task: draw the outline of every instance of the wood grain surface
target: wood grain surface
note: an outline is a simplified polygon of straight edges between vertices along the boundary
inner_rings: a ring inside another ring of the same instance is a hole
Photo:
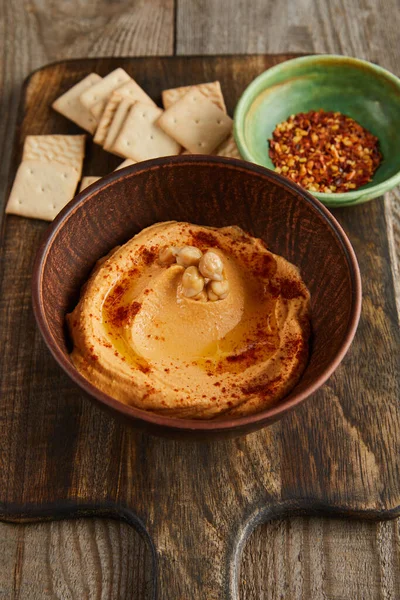
[[[113,516],[141,526],[153,545],[158,598],[206,598],[210,600],[237,599],[238,561],[243,543],[255,526],[267,518],[308,513],[373,518],[397,516],[400,505],[400,477],[398,461],[400,434],[399,380],[396,376],[398,334],[396,309],[383,203],[372,203],[334,211],[356,247],[364,286],[364,306],[355,340],[341,367],[310,400],[272,426],[247,437],[231,440],[184,443],[150,437],[127,427],[89,402],[51,359],[32,318],[30,292],[33,255],[47,224],[8,215],[1,255],[3,277],[0,283],[0,296],[4,305],[0,343],[5,349],[1,368],[0,414],[6,427],[0,438],[0,454],[4,466],[0,473],[0,489],[5,490],[0,509],[1,518],[17,521],[87,515]],[[111,58],[62,61],[35,71],[26,85],[18,121],[13,169],[17,167],[26,135],[55,132],[75,133],[76,127],[50,109],[52,102],[63,91],[93,70],[103,75],[120,65],[130,72],[155,100],[159,100],[161,88],[219,78],[230,113],[242,91],[257,74],[290,55],[249,55],[227,57]],[[219,203],[205,198],[201,206],[171,202],[169,217],[190,221],[206,219],[211,212],[218,223],[225,225],[230,201],[236,202],[235,219],[258,235],[271,230],[269,215],[277,209],[268,190],[246,183],[232,171],[228,184],[217,178],[212,183],[226,190]],[[146,205],[138,201],[132,220],[134,230],[165,218],[163,195]],[[83,172],[108,174],[118,160],[89,142]],[[121,240],[102,233],[92,218],[84,229],[95,242],[90,249],[93,261]],[[283,209],[287,224],[306,236],[317,227],[303,218],[297,225],[295,210]],[[130,200],[129,188],[115,187],[114,196],[103,196],[122,205]],[[259,196],[265,199],[256,224],[250,214]],[[306,245],[316,257],[325,237],[319,237]],[[241,197],[247,193],[257,199],[245,206],[233,199],[238,190]],[[293,261],[292,245],[281,241],[277,249]],[[64,234],[76,251],[80,242],[74,242],[76,228],[72,225],[71,235]],[[55,249],[52,275],[59,278],[60,266]],[[314,278],[300,252],[299,263],[313,282]],[[199,190],[202,175],[193,173],[194,186]],[[319,308],[315,307],[315,335],[318,336]],[[181,183],[185,199],[190,192],[185,178]],[[286,197],[277,192],[278,203],[285,207]],[[108,234],[120,236],[116,212],[115,229]],[[327,270],[322,262],[319,271],[323,282]],[[174,176],[178,195],[180,188],[178,171]],[[125,224],[129,208],[119,212]],[[280,227],[274,232],[278,242]],[[40,464],[40,477],[34,476]],[[54,296],[50,288],[43,293]],[[155,190],[162,190],[155,180]]]
[[[265,524],[253,534],[244,551],[242,578],[242,598],[399,598],[399,535],[397,522],[377,524],[303,518]],[[366,2],[288,2],[230,2],[223,22],[218,15],[218,2],[178,2],[177,13],[176,47],[179,53],[251,51],[331,51],[351,54],[377,61],[399,75],[397,34],[399,23],[397,2],[370,3]],[[0,81],[3,118],[0,122],[2,146],[1,179],[3,187],[10,160],[17,101],[22,79],[32,68],[64,56],[111,54],[172,53],[174,8],[169,3],[93,2],[90,9],[82,1],[64,4],[62,18],[49,24],[52,14],[60,15],[60,9],[50,2],[24,3],[20,0],[11,4],[3,0],[0,12],[0,24],[4,56]],[[119,526],[121,533],[112,538],[115,522],[83,521],[78,525],[71,523],[31,526],[0,525],[1,545],[0,598],[53,598],[126,598],[125,589],[129,589],[132,597],[145,598],[144,571],[148,572],[150,563],[145,561],[138,581],[130,579],[131,572],[124,570],[128,545],[135,556],[133,563],[139,563],[144,546],[134,531],[126,525]],[[398,237],[398,193],[385,199],[385,217],[383,225],[388,228],[389,252],[394,259]],[[122,573],[123,583],[119,584],[116,577],[110,580],[109,559],[110,550],[105,548],[104,539],[111,539],[114,573]],[[60,531],[52,539],[52,551],[48,551],[51,531]],[[52,566],[50,579],[40,572]]]

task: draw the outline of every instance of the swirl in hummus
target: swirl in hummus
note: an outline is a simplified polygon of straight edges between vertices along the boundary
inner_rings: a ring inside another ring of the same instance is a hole
[[[144,229],[124,245],[115,249],[97,263],[89,279],[82,289],[79,303],[67,319],[74,347],[70,358],[82,375],[98,388],[120,401],[147,411],[179,418],[209,419],[253,414],[275,404],[295,386],[307,364],[310,330],[310,296],[297,268],[283,258],[270,252],[262,240],[253,237],[237,227],[212,228],[177,222],[163,222]],[[179,249],[190,246],[189,257],[212,252],[224,267],[218,282],[211,291],[212,282],[195,267],[177,263],[175,255],[163,259],[167,250]],[[197,297],[188,297],[184,285],[189,280],[195,282]],[[189,278],[190,270],[194,272],[195,280]]]

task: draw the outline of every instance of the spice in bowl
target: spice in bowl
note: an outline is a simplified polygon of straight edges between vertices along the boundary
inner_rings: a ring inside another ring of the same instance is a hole
[[[338,112],[329,112],[319,110],[292,115],[285,121],[277,125],[269,142],[269,155],[275,167],[275,171],[288,177],[309,191],[328,193],[341,193],[355,190],[371,181],[372,177],[382,161],[378,138],[351,118]]]

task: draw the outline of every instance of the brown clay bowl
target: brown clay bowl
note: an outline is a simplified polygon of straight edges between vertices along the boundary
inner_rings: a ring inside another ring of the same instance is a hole
[[[126,417],[133,423],[150,432],[181,437],[215,437],[240,435],[262,428],[278,419],[312,394],[326,381],[340,363],[351,343],[358,323],[361,301],[361,285],[358,264],[350,243],[342,229],[326,208],[308,193],[286,179],[262,167],[236,160],[212,157],[183,156],[148,161],[114,172],[89,187],[73,199],[58,216],[49,228],[36,257],[33,278],[33,308],[40,330],[52,354],[70,378],[99,403]],[[77,303],[80,288],[87,278],[95,262],[113,247],[126,241],[142,229],[156,222],[175,220],[220,227],[235,224],[265,241],[273,252],[283,256],[299,267],[312,297],[312,345],[309,363],[298,385],[279,404],[262,412],[241,418],[212,421],[174,419],[143,411],[123,404],[97,389],[77,372],[69,359],[64,315]]]

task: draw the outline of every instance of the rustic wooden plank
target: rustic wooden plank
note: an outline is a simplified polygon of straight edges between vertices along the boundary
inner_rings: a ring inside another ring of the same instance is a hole
[[[261,12],[252,17],[251,26],[246,29],[247,11],[254,12],[261,2],[241,3],[245,9],[234,18],[231,17],[236,7],[234,2],[230,3],[232,13],[224,14],[224,21],[220,30],[229,32],[218,40],[219,31],[214,28],[214,46],[211,45],[209,34],[212,23],[218,15],[212,14],[204,20],[202,15],[212,13],[209,3],[202,3],[200,21],[196,3],[186,2],[186,16],[183,27],[179,21],[181,31],[193,21],[202,23],[202,34],[194,37],[191,29],[185,34],[186,42],[186,52],[202,52],[212,53],[216,51],[230,52],[251,50],[258,51],[328,51],[346,52],[379,61],[382,65],[395,69],[398,62],[397,45],[398,19],[394,2],[370,3],[351,2],[351,6],[346,5],[348,13],[343,14],[343,5],[333,2],[329,4],[325,1],[313,4],[303,0],[295,3],[262,3],[268,18]],[[28,32],[35,28],[35,19],[29,20],[29,15],[22,14],[22,4],[13,3],[13,18],[10,17],[11,5],[8,13],[7,32],[5,27],[4,10],[0,10],[0,24],[4,32],[1,39],[10,39],[10,24],[14,18],[19,27],[18,41],[23,64],[42,53],[42,44],[31,43]],[[398,565],[388,553],[388,548],[394,548],[397,539],[389,523],[383,524],[378,531],[385,529],[386,534],[378,536],[377,546],[379,556],[383,556],[380,567],[385,574],[385,581],[396,581],[394,575],[398,570]],[[276,533],[275,542],[282,536],[282,531],[272,524],[261,527],[249,541],[248,549],[258,535],[265,541],[260,543],[260,554],[255,556],[255,560],[259,561],[266,557],[266,548],[270,542],[267,534],[270,529]],[[322,554],[321,543],[318,543],[308,572],[314,575],[313,589],[321,595],[321,558]],[[55,59],[50,55],[34,63],[24,71],[13,88],[13,96],[1,94],[7,107],[6,114],[12,116],[18,94],[18,82],[33,66]],[[298,597],[299,581],[294,574],[284,589],[288,598]],[[395,598],[398,587],[381,588],[377,585],[374,597]],[[256,588],[254,594],[245,598],[275,598],[270,590]],[[4,136],[8,141],[12,137],[13,129],[9,119],[2,119],[0,126],[7,129]],[[346,573],[352,573],[362,581],[365,573],[352,570],[353,556],[348,555],[349,561],[346,566]],[[289,538],[294,540],[293,544],[296,548],[302,529],[292,526]],[[19,68],[18,57],[6,73],[9,82]],[[116,30],[114,35],[100,42],[106,44],[120,44],[121,40]],[[282,562],[279,573],[279,577],[285,576],[294,560],[292,555],[292,563]],[[333,534],[331,530],[328,535],[323,529],[323,538],[334,545]],[[70,19],[70,24],[78,30],[83,26],[79,20]],[[348,522],[336,521],[343,532],[348,531]],[[99,4],[89,3],[95,6],[93,19],[100,17]],[[39,544],[45,530],[51,525],[46,525],[33,543]],[[72,12],[83,8],[79,3],[70,3]],[[67,531],[73,526],[68,523],[58,525]],[[327,598],[349,597],[335,592],[335,596],[326,595]],[[2,159],[3,175],[7,172],[7,165]],[[10,152],[5,149],[3,153],[7,163]],[[135,28],[135,23],[131,19],[126,27]],[[53,36],[53,46],[57,49],[57,36]],[[314,548],[315,530],[309,547]],[[72,49],[66,48],[65,52],[74,52],[74,44],[70,44]],[[178,51],[182,53],[182,45],[178,40]],[[233,24],[229,29],[225,26],[228,20]],[[83,43],[78,34],[75,43]],[[116,12],[121,9],[121,5],[114,5]],[[94,546],[100,537],[93,536]],[[278,19],[272,19],[270,15],[274,16],[278,12]],[[99,574],[95,585],[102,579]],[[223,42],[224,46],[218,46],[219,41]],[[357,564],[360,555],[354,558]],[[85,55],[82,51],[74,55]],[[245,569],[249,568],[245,558]],[[63,57],[63,50],[57,55]],[[357,6],[361,6],[361,11],[357,11]],[[123,25],[119,22],[118,26],[122,29]],[[11,593],[3,598],[12,597]],[[89,55],[96,55],[95,50]],[[11,565],[8,573],[12,573]],[[255,37],[252,32],[258,32]],[[295,523],[302,523],[301,519]]]
[[[50,600],[57,598],[76,600],[144,599],[150,597],[152,592],[151,567],[150,556],[135,530],[131,527],[118,521],[94,520],[90,519],[28,526],[20,525],[2,524],[0,531],[0,599],[41,600]]]
[[[244,551],[241,576],[241,599],[279,600],[285,598],[292,600],[345,600],[376,600],[397,598],[400,591],[400,560],[399,527],[396,521],[377,523],[310,518],[271,521],[255,531]]]
[[[400,543],[398,522],[393,521],[378,523],[346,521],[346,528],[339,519],[297,518],[270,522],[255,532],[244,550],[241,574],[241,600],[309,600],[394,600],[400,595]],[[3,524],[0,530],[0,599],[49,600],[56,598],[72,600],[115,600],[135,599],[146,600],[151,598],[151,564],[147,554],[136,552],[138,534],[131,528],[118,522],[94,519],[35,525],[17,525]]]
[[[317,0],[313,3],[309,0],[283,0],[279,2],[260,0],[231,0],[221,11],[221,3],[214,0],[195,2],[188,0],[178,0],[177,11],[177,54],[188,54],[283,53],[287,52],[310,53],[332,53],[347,54],[375,61],[395,71],[398,65],[398,51],[396,43],[398,32],[397,0],[373,2],[369,0],[353,0],[345,4],[340,0]]]
[[[1,486],[7,493],[3,514],[13,517],[18,510],[32,516],[31,510],[24,509],[25,504],[45,505],[53,516],[77,503],[124,506],[132,507],[147,527],[158,548],[163,597],[174,589],[177,595],[200,597],[206,585],[208,598],[221,598],[228,584],[227,571],[235,566],[230,556],[248,516],[280,506],[282,511],[323,506],[355,514],[367,509],[377,515],[383,507],[396,509],[399,479],[393,454],[396,443],[397,407],[393,404],[395,380],[385,377],[388,399],[375,411],[383,390],[379,380],[367,373],[361,381],[357,374],[368,347],[373,349],[373,360],[385,373],[394,354],[394,296],[385,235],[385,216],[380,203],[372,203],[350,210],[335,211],[355,242],[363,274],[368,274],[373,266],[376,277],[365,281],[368,309],[359,328],[359,338],[346,360],[347,365],[311,401],[274,426],[239,441],[190,445],[184,454],[178,443],[145,437],[129,430],[89,403],[54,366],[37,332],[30,310],[29,284],[33,251],[45,226],[41,223],[8,217],[4,249],[6,257],[0,293],[4,318],[6,351],[1,367],[4,371],[2,405],[6,426],[1,437],[3,466],[0,470]],[[220,77],[230,112],[241,91],[256,73],[286,57],[252,57],[172,59],[118,59],[118,63],[137,76],[152,96],[159,97],[160,87]],[[74,127],[47,108],[62,86],[70,85],[92,69],[104,73],[116,66],[112,58],[90,61],[86,59],[48,67],[32,75],[27,92],[24,119],[19,132],[19,147],[26,133],[72,132]],[[110,157],[89,145],[85,169],[112,168]],[[376,310],[383,327],[385,344],[369,343]],[[354,387],[354,377],[364,402],[355,401],[346,391]],[[165,464],[169,464],[168,486],[159,483],[165,480]],[[37,464],[41,465],[40,477],[32,480]],[[13,334],[14,322],[20,323],[20,329]],[[382,423],[390,424],[382,437]],[[118,471],[107,457],[114,456]],[[22,455],[24,468],[16,468]],[[200,469],[201,478],[192,475]],[[314,425],[324,422],[322,430]],[[201,568],[207,576],[199,577]],[[21,342],[12,342],[16,335]]]

